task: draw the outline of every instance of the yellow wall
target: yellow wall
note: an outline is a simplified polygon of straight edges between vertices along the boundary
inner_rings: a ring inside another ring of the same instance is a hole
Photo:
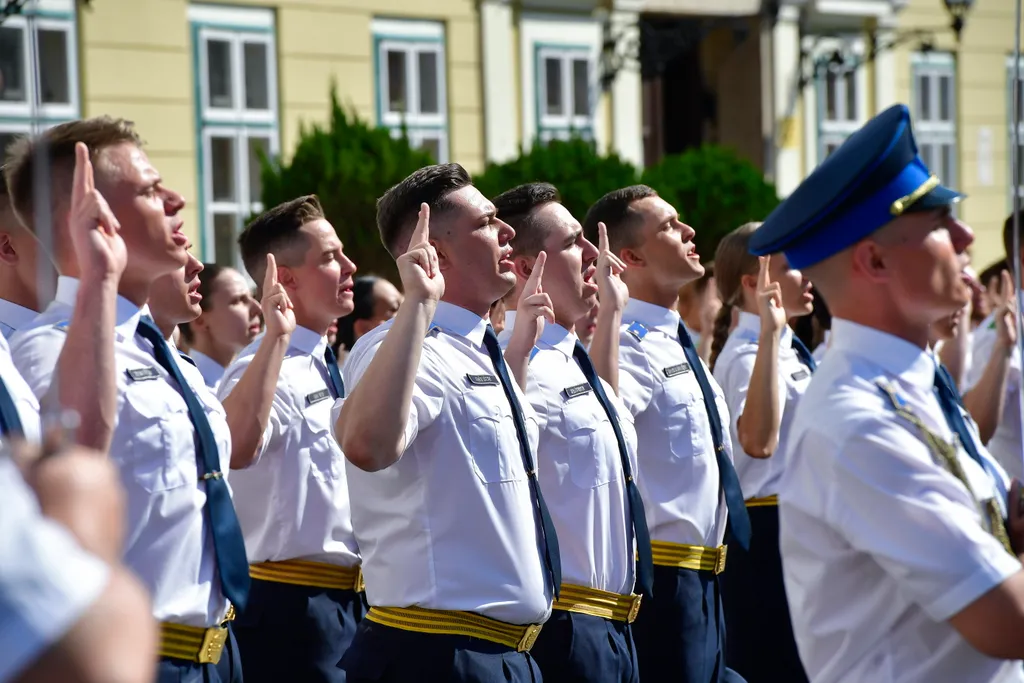
[[[373,122],[375,92],[371,24],[373,17],[433,19],[445,22],[450,156],[473,172],[484,167],[483,113],[478,20],[473,0],[316,0],[220,0],[220,4],[275,7],[282,154],[287,157],[296,144],[301,122],[325,121],[332,79],[337,83],[340,100],[355,107],[360,115]],[[134,120],[147,143],[149,155],[169,185],[191,198],[198,197],[197,155],[193,95],[195,88],[186,0],[104,0],[79,13],[82,116],[110,114]],[[196,205],[186,208],[185,221],[194,240],[198,238]]]
[[[1007,57],[1012,53],[1014,38],[1014,0],[984,0],[976,3],[968,17],[960,48],[958,65],[959,91],[958,106],[959,178],[945,180],[968,195],[958,215],[975,229],[976,239],[972,252],[974,264],[979,270],[1003,256],[1001,233],[1003,222],[1010,209],[1009,146],[1007,113],[1008,105]],[[935,29],[937,49],[954,51],[956,47],[952,32],[948,30],[949,19],[939,0],[911,0],[899,16],[899,27],[904,30],[912,28]],[[917,47],[912,43],[898,51],[896,57],[898,101],[910,103],[912,95],[912,75],[910,55]],[[978,163],[979,131],[983,128],[990,129],[992,142],[992,184],[986,187],[979,183]]]

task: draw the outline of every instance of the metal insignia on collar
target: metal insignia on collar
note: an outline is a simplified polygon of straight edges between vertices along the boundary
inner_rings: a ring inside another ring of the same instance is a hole
[[[878,379],[875,383],[889,399],[896,409],[905,411],[911,414],[914,412],[908,401],[900,394],[892,383],[883,379]]]

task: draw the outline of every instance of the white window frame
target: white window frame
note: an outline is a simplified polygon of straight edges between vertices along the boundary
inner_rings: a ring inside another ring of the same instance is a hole
[[[276,40],[276,30],[272,11],[253,8],[234,8],[192,5],[189,14],[193,29],[195,64],[198,87],[197,124],[200,147],[198,158],[202,192],[200,241],[204,260],[231,265],[245,272],[238,249],[233,249],[230,260],[216,253],[216,235],[214,215],[229,214],[235,216],[235,237],[241,232],[248,217],[263,210],[263,204],[250,186],[249,139],[256,138],[269,140],[268,153],[272,158],[280,155],[280,134]],[[208,44],[210,40],[227,42],[230,46],[232,90],[232,108],[210,107],[209,94]],[[266,46],[268,110],[247,109],[245,105],[244,47],[247,42]],[[216,200],[214,196],[214,183],[212,143],[214,138],[232,138],[234,151],[232,180],[235,196],[232,201]]]
[[[535,68],[536,77],[535,94],[537,105],[538,137],[543,143],[555,139],[568,139],[574,132],[587,139],[592,139],[595,126],[596,88],[596,65],[589,45],[571,46],[536,45]],[[547,95],[547,74],[546,63],[547,59],[557,59],[560,64],[562,83],[562,100],[567,110],[565,114],[555,115],[546,113]],[[586,115],[575,115],[575,89],[573,65],[574,61],[586,61],[588,70],[587,86],[588,98]]]
[[[857,37],[822,39],[807,35],[804,39],[805,48],[810,50],[810,60],[815,61],[838,51],[852,55],[846,69],[852,74],[857,96],[854,119],[843,119],[829,120],[825,118],[827,99],[826,91],[827,83],[824,74],[815,77],[805,90],[804,99],[809,119],[815,122],[815,127],[807,127],[812,138],[808,147],[808,168],[813,168],[825,160],[827,147],[832,144],[839,146],[865,123],[868,117],[868,93],[867,65],[862,63],[865,52],[864,39]],[[836,92],[841,104],[840,111],[846,111],[846,91],[845,87]]]
[[[444,27],[440,22],[373,19],[372,26],[375,47],[376,73],[375,81],[378,125],[388,128],[393,138],[401,138],[403,125],[410,145],[415,148],[420,146],[425,139],[437,139],[439,152],[436,162],[447,163],[450,157],[447,88],[447,65]],[[438,113],[423,113],[418,111],[420,103],[420,84],[418,56],[422,53],[434,53],[437,60]],[[387,52],[400,52],[405,55],[407,82],[407,112],[390,110],[389,93],[390,89]]]
[[[912,110],[914,125],[914,131],[920,154],[925,162],[930,161],[924,151],[926,145],[938,155],[944,145],[951,149],[950,162],[951,166],[946,174],[938,174],[940,157],[935,157],[929,167],[932,172],[939,176],[941,181],[948,186],[959,187],[959,154],[957,134],[957,100],[956,63],[952,53],[914,53],[911,58],[912,76]],[[925,118],[920,107],[919,77],[929,78],[932,82],[930,89],[929,105],[933,118]],[[938,80],[943,77],[950,78],[949,100],[946,104],[950,113],[950,120],[943,120],[937,117],[942,105]]]
[[[73,2],[51,2],[39,4],[28,3],[21,14],[9,16],[3,22],[2,27],[22,30],[23,39],[23,62],[27,68],[25,75],[26,99],[22,102],[0,101],[0,131],[30,134],[37,134],[61,122],[78,119],[80,104],[78,72],[78,49],[75,8]],[[40,65],[37,35],[39,30],[59,31],[65,33],[69,102],[61,104],[44,104],[40,98]]]

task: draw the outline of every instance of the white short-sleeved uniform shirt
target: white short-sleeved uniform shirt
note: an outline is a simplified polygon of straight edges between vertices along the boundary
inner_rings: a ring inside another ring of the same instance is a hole
[[[207,387],[216,392],[226,369],[217,362],[205,354],[195,350],[191,350],[188,354],[195,363],[196,368],[198,369]]]
[[[779,344],[778,379],[781,420],[778,445],[770,458],[755,458],[745,454],[739,444],[737,425],[744,408],[757,353],[760,333],[760,318],[756,315],[741,311],[737,325],[728,338],[716,361],[714,376],[723,389],[731,418],[729,426],[736,454],[735,466],[744,496],[748,499],[770,496],[778,493],[778,483],[786,466],[785,446],[797,402],[810,382],[811,373],[792,348],[793,332],[788,326],[783,329]]]
[[[344,455],[333,435],[331,416],[335,397],[330,389],[325,357],[327,338],[299,325],[293,333],[281,369],[267,425],[257,457],[248,468],[234,471],[232,475],[236,506],[251,563],[303,559],[348,567],[360,564],[358,547],[353,532]],[[229,366],[217,390],[222,399],[229,395],[250,365],[265,336],[260,334]]]
[[[1024,452],[1022,448],[1020,404],[1020,396],[1022,381],[1020,349],[1015,345],[1011,353],[1006,388],[1006,396],[1003,411],[999,418],[996,430],[987,445],[989,451],[1009,474],[1013,478],[1024,479]],[[995,347],[997,335],[994,313],[988,316],[973,332],[971,351],[971,363],[966,375],[963,391],[965,393],[974,387],[981,379]]]
[[[550,614],[552,592],[542,554],[532,495],[510,406],[482,341],[488,320],[465,309],[441,301],[423,346],[408,423],[394,427],[404,430],[406,449],[398,462],[376,473],[348,466],[353,522],[362,556],[370,605],[470,611],[512,624],[543,623]],[[347,358],[345,380],[350,392],[356,387],[392,325],[389,320],[359,339]],[[531,454],[536,452],[538,436],[537,417],[513,381],[513,388],[523,409]],[[394,416],[380,415],[380,420],[395,420]],[[342,404],[336,403],[334,423]]]
[[[831,336],[831,330],[825,330],[823,341],[816,347],[812,353],[812,356],[816,363],[821,363],[827,352],[829,347]]]
[[[0,498],[3,502],[0,514],[0,683],[11,680],[37,659],[69,630],[99,598],[109,579],[109,569],[105,563],[82,549],[72,535],[62,526],[42,516],[34,494],[28,487],[11,459],[5,454],[0,456]]]
[[[558,537],[563,583],[593,588],[613,593],[630,594],[634,586],[634,538],[620,454],[612,423],[573,356],[577,337],[558,324],[547,323],[530,362],[526,395],[537,417],[540,432],[537,453],[539,482]],[[636,471],[636,435],[631,416],[606,382],[602,386],[618,416],[632,471]],[[511,336],[515,312],[506,312],[506,330],[499,337],[504,348]]]
[[[4,338],[9,340],[15,332],[28,326],[39,314],[38,312],[7,300],[0,298],[0,333]]]
[[[148,307],[140,307],[118,296],[115,323],[115,360],[118,386],[117,417],[109,454],[118,466],[127,497],[127,525],[123,562],[139,576],[151,593],[156,620],[203,627],[219,624],[227,613],[228,602],[222,594],[217,573],[212,536],[205,521],[206,487],[200,482],[195,433],[184,398],[172,377],[156,362],[151,345],[136,333],[140,317],[148,314]],[[79,280],[60,276],[55,299],[30,327],[16,334],[12,340],[13,361],[45,408],[55,404],[56,386],[51,384],[77,294]],[[231,449],[230,434],[222,407],[208,394],[195,387],[218,445],[222,473],[228,474]]]
[[[624,311],[620,337],[620,398],[634,417],[638,441],[638,464],[637,481],[644,503],[651,539],[674,543],[715,548],[723,542],[728,512],[721,493],[719,472],[710,424],[701,389],[679,341],[678,328],[680,317],[676,311],[631,298]],[[732,458],[732,443],[726,425],[730,424],[729,411],[720,388],[701,360],[713,391],[723,427],[723,446]],[[630,330],[636,322],[644,329],[642,336]]]
[[[15,366],[8,341],[5,337],[0,336],[0,377],[12,398],[21,423],[25,439],[31,443],[39,443],[41,436],[41,422],[39,401]]]
[[[926,351],[891,335],[840,319],[833,319],[834,338],[827,363],[820,366],[798,406],[788,441],[788,463],[780,487],[780,547],[791,617],[801,658],[810,679],[818,683],[924,683],[933,681],[1024,682],[1022,663],[988,658],[969,645],[946,621],[1022,568],[989,531],[987,519],[968,490],[927,447],[918,429],[898,415],[876,381],[888,382],[930,430],[951,443],[954,439],[933,391],[936,363]],[[959,461],[973,489],[982,499],[999,496],[993,479],[960,448]]]

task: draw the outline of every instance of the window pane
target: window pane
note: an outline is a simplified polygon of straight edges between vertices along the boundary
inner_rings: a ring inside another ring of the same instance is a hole
[[[574,116],[590,116],[589,87],[589,64],[587,60],[578,60],[573,60],[573,91],[574,95],[573,112]]]
[[[941,145],[941,156],[940,179],[944,184],[955,186],[957,181],[954,177],[954,164],[953,145],[947,144]]]
[[[40,82],[41,86],[40,101],[44,104],[70,104],[70,82],[68,70],[68,35],[65,31],[39,29],[37,33],[39,53]]]
[[[21,29],[8,27],[0,27],[0,101],[27,101],[26,74],[24,55],[24,33]]]
[[[435,162],[440,160],[441,156],[441,140],[437,137],[429,137],[425,136],[420,140],[419,148],[428,152],[431,154]]]
[[[938,118],[942,121],[952,121],[953,99],[952,77],[948,76],[939,76],[939,104],[938,102],[939,110]]]
[[[218,40],[208,40],[206,44],[207,52],[207,65],[209,86],[209,106],[217,108],[233,108],[231,64],[231,46],[229,42]]]
[[[838,120],[837,108],[836,75],[833,71],[829,70],[826,75],[825,84],[825,120],[832,121]]]
[[[845,75],[846,98],[845,105],[845,120],[850,121],[856,121],[858,117],[857,113],[858,97],[856,79],[856,72],[853,70],[848,70]]]
[[[243,47],[244,59],[245,87],[246,108],[252,110],[270,110],[269,91],[269,83],[268,46],[264,43],[246,42]]]
[[[407,94],[406,52],[401,51],[387,51],[388,85],[388,111],[395,112],[406,112]]]
[[[270,153],[270,140],[266,138],[250,137],[248,140],[248,168],[249,190],[249,198],[251,202],[261,201],[262,195],[260,153],[269,159]]]
[[[918,118],[924,121],[932,119],[931,104],[931,78],[927,75],[922,75],[917,77],[918,105]]]
[[[562,115],[566,112],[563,102],[563,92],[561,60],[557,58],[544,58],[544,65],[545,89],[545,113],[549,115]]]
[[[214,241],[214,260],[218,265],[227,266],[235,266],[237,245],[236,239],[237,221],[235,214],[214,214],[213,219]]]
[[[420,52],[418,54],[420,109],[420,113],[431,114],[439,113],[439,90],[438,67],[438,54],[434,52]]]
[[[222,137],[212,137],[210,142],[213,192],[213,201],[225,201],[230,202],[237,201],[235,185],[235,155],[234,148],[235,142],[234,138]]]

